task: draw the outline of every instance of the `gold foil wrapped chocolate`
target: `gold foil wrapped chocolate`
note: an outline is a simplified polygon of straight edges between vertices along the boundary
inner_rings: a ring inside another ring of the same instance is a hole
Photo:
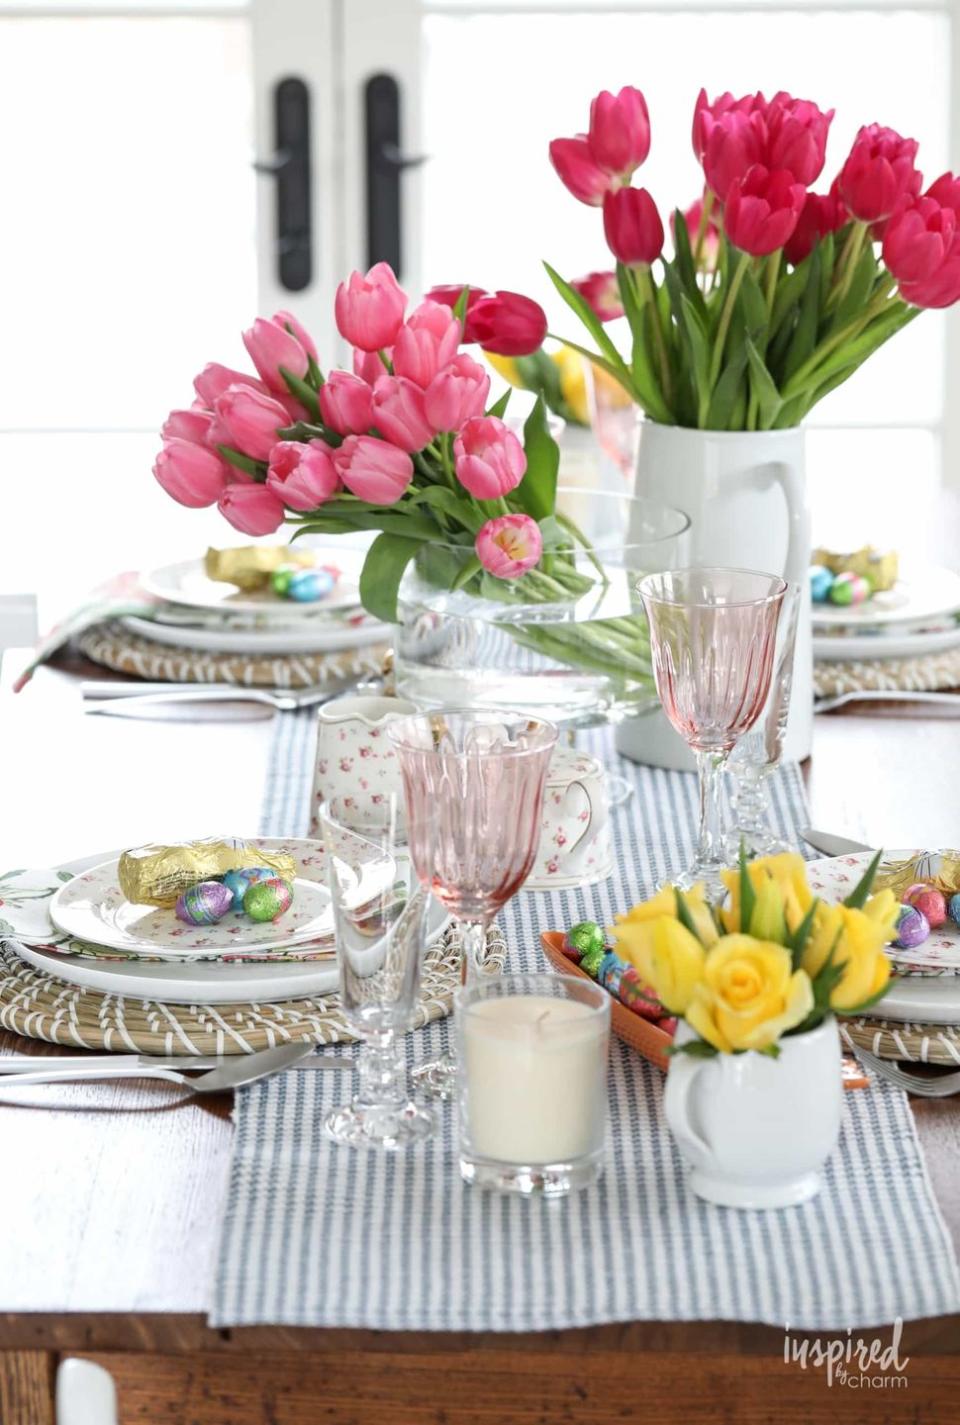
[[[125,851],[120,858],[118,872],[121,891],[128,901],[138,904],[172,907],[181,893],[199,882],[212,879],[229,871],[258,866],[268,866],[281,880],[292,881],[297,873],[297,862],[287,854],[250,847],[240,839],[209,839],[165,845],[151,844]]]
[[[824,566],[835,575],[842,573],[854,573],[869,580],[873,592],[887,591],[895,587],[900,569],[896,551],[882,552],[869,545],[857,551],[846,553],[838,553],[822,548],[814,550],[810,563]]]
[[[205,558],[205,574],[212,580],[229,583],[244,591],[250,592],[267,587],[272,572],[285,565],[297,568],[310,568],[315,565],[311,551],[283,546],[246,546],[227,549],[208,548]]]

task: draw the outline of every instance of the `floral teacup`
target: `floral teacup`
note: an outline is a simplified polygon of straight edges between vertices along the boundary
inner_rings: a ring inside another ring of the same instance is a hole
[[[607,878],[613,871],[613,855],[608,817],[609,805],[604,768],[598,759],[573,749],[557,748],[552,756],[544,793],[542,829],[537,858],[525,887],[535,889],[552,889],[588,884]]]
[[[391,793],[403,794],[402,781],[396,755],[386,736],[386,725],[393,719],[418,712],[420,708],[406,699],[383,696],[347,696],[328,701],[319,708],[317,754],[311,802],[310,835],[320,837],[318,809],[322,801],[337,798],[341,809],[355,814],[355,824],[361,826],[370,819],[374,808],[387,800]]]

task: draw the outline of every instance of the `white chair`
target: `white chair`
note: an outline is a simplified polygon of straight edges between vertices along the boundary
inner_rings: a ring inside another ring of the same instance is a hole
[[[118,1419],[116,1389],[111,1375],[102,1367],[86,1360],[66,1359],[58,1367],[56,1383],[56,1425],[117,1425]]]

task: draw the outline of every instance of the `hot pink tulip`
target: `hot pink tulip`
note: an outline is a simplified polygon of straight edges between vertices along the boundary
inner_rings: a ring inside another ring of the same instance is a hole
[[[208,434],[214,419],[212,412],[195,408],[171,411],[161,430],[161,435],[164,440],[179,438],[201,444],[207,443]]]
[[[604,201],[603,210],[604,233],[609,247],[619,261],[629,266],[648,266],[661,254],[664,240],[664,228],[654,201],[646,189],[623,188],[608,194]]]
[[[538,563],[542,553],[542,536],[538,525],[530,516],[523,514],[509,514],[491,520],[484,524],[476,536],[475,552],[485,570],[496,577],[504,579],[516,578],[526,573]]]
[[[588,141],[590,153],[595,163],[624,180],[628,180],[633,171],[645,161],[650,149],[650,123],[646,101],[640,90],[626,85],[617,95],[604,90],[591,102]]]
[[[784,249],[787,260],[796,266],[807,257],[817,242],[829,233],[837,231],[846,224],[849,218],[845,205],[836,188],[836,182],[828,194],[807,193],[797,224]]]
[[[252,327],[242,334],[243,341],[249,355],[262,379],[274,393],[287,394],[287,386],[280,372],[281,366],[302,381],[308,370],[307,352],[295,336],[274,321],[257,318]]]
[[[623,309],[615,272],[592,272],[582,278],[572,281],[570,285],[587,301],[591,309],[601,322],[611,321],[623,315]]]
[[[433,287],[425,295],[425,300],[436,302],[452,308],[456,306],[465,288],[468,292],[466,310],[470,310],[477,300],[490,294],[483,289],[464,284],[446,284]]]
[[[490,387],[490,375],[466,353],[460,353],[441,371],[437,374],[425,392],[424,405],[427,417],[434,430],[448,432],[457,431],[466,421],[483,415]]]
[[[298,442],[277,442],[270,454],[266,485],[287,507],[299,511],[309,511],[331,499],[341,487],[340,479],[332,458],[331,449],[321,440],[315,439],[305,444]]]
[[[701,88],[695,103],[691,137],[694,152],[698,161],[702,162],[709,132],[716,120],[733,110],[749,113],[756,109],[765,112],[766,102],[762,94],[744,96],[738,99],[728,91],[720,95],[712,102],[708,100],[705,89]]]
[[[928,189],[926,196],[934,199],[943,206],[950,208],[960,217],[960,177],[955,177],[949,170],[933,182]]]
[[[216,363],[209,363],[194,380],[194,388],[205,407],[212,410],[217,399],[232,385],[244,385],[249,386],[266,394],[268,390],[267,386],[256,377]]]
[[[904,138],[893,130],[876,124],[860,128],[840,176],[841,193],[847,206],[854,217],[865,222],[876,222],[889,216],[900,203],[919,194],[923,177],[914,165],[919,144],[914,140]]]
[[[461,337],[461,326],[449,306],[426,299],[412,314],[400,330],[394,344],[393,366],[396,375],[410,380],[425,390],[440,370],[449,364],[457,352]]]
[[[380,505],[391,505],[400,498],[413,476],[414,468],[410,455],[389,442],[370,436],[361,435],[348,437],[333,455],[334,464],[345,486],[354,494],[369,503]]]
[[[316,346],[312,338],[300,321],[293,314],[286,310],[280,310],[270,319],[274,324],[289,330],[312,359],[318,362],[318,354]]]
[[[343,337],[354,346],[368,352],[375,352],[393,345],[403,320],[407,299],[388,263],[379,262],[365,276],[355,270],[346,282],[339,285],[335,300],[335,316],[338,329]]]
[[[799,100],[782,91],[770,100],[766,113],[767,139],[764,162],[770,170],[785,169],[792,173],[796,181],[808,186],[818,178],[823,169],[829,127],[835,111],[822,112],[813,101]]]
[[[354,349],[352,362],[354,374],[372,386],[387,370],[379,352],[368,352]],[[383,355],[392,362],[392,347],[383,349]]]
[[[550,161],[561,180],[576,199],[590,206],[600,206],[606,193],[619,182],[611,173],[597,163],[593,156],[586,135],[578,135],[571,138],[555,138],[549,145]]]
[[[922,308],[937,309],[951,306],[960,299],[960,234],[955,233],[951,246],[942,263],[931,276],[916,282],[899,282],[899,295],[911,305]]]
[[[498,418],[485,416],[466,420],[453,445],[456,474],[462,485],[478,499],[495,499],[505,495],[519,484],[526,470],[526,457],[523,447],[515,434]]]
[[[217,400],[214,407],[218,431],[222,431],[227,438],[220,443],[227,444],[253,459],[267,460],[273,447],[277,442],[277,432],[290,423],[289,413],[286,407],[273,397],[265,395],[248,385],[230,385]]]
[[[222,493],[218,501],[218,509],[233,527],[252,538],[273,533],[282,525],[284,517],[284,505],[278,496],[264,484],[249,482],[229,485]]]
[[[373,388],[373,424],[387,439],[402,450],[411,453],[419,451],[431,442],[437,432],[427,417],[424,406],[424,392],[407,378],[384,375],[378,379]]]
[[[700,244],[699,266],[702,271],[711,272],[715,269],[719,253],[720,231],[712,216],[709,216]],[[703,217],[703,199],[698,199],[683,213],[691,249],[695,250]],[[675,217],[671,214],[670,225],[675,239]]]
[[[934,197],[926,196],[917,199],[909,206],[896,211],[886,224],[882,251],[885,265],[901,286],[927,282],[937,274],[949,258],[958,228],[957,215],[952,208],[943,206]]]
[[[705,139],[702,161],[707,184],[723,204],[733,183],[743,178],[751,166],[764,163],[767,135],[763,112],[756,108],[748,112],[738,108],[728,110],[715,119],[705,110],[701,115],[701,124]]]
[[[343,370],[333,370],[319,391],[319,400],[321,415],[326,426],[343,435],[358,434],[368,430],[373,424],[372,389],[366,380]],[[384,368],[378,357],[374,357],[378,367],[378,376],[384,374]]]
[[[730,242],[752,256],[765,255],[783,247],[795,229],[806,198],[806,191],[787,170],[769,171],[760,164],[752,166],[743,179],[734,182],[728,194],[724,211],[724,227]]]
[[[166,441],[154,464],[153,473],[159,484],[176,502],[191,508],[201,508],[214,504],[226,486],[228,477],[228,468],[224,461],[212,451],[197,443],[180,437],[172,437]]]
[[[465,341],[478,343],[483,350],[506,356],[528,355],[540,348],[547,332],[547,320],[543,309],[534,301],[520,294],[499,290],[493,294],[479,299],[467,313]]]

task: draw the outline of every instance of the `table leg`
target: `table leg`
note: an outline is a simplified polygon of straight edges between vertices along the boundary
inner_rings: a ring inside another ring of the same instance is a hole
[[[0,1352],[0,1420],[3,1425],[54,1425],[55,1373],[57,1360],[56,1353],[36,1350]]]

